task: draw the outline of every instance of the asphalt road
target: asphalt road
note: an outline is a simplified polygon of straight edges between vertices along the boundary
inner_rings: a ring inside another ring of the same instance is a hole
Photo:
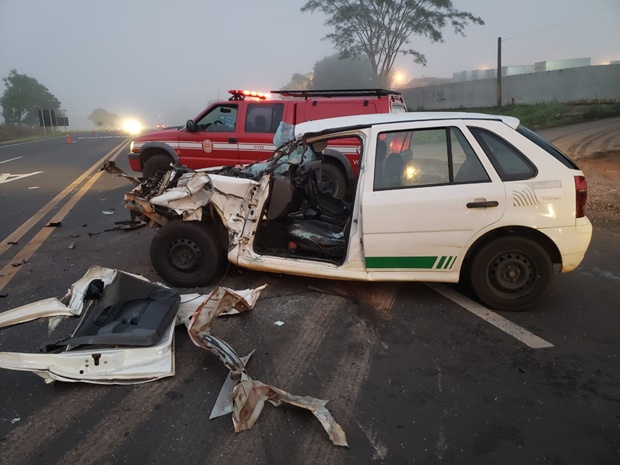
[[[471,312],[477,308],[453,287],[405,283],[346,283],[251,272],[229,267],[216,284],[238,289],[268,284],[255,309],[247,314],[220,319],[213,329],[242,355],[257,349],[247,369],[252,377],[295,394],[331,399],[328,406],[347,434],[349,449],[334,447],[312,414],[292,407],[267,407],[251,430],[235,434],[230,416],[207,419],[227,372],[216,356],[194,346],[180,327],[176,334],[176,376],[134,387],[59,383],[48,385],[31,373],[1,371],[0,378],[0,464],[224,463],[249,464],[473,463],[480,464],[616,464],[620,462],[620,314],[620,247],[617,222],[595,228],[593,243],[581,267],[573,273],[556,276],[552,291],[539,308],[524,313],[500,313],[499,328]],[[85,170],[119,150],[118,164],[126,168],[125,139],[74,139],[74,145],[58,139],[0,148],[0,174],[22,175],[38,171],[42,173],[0,182],[0,252],[0,293],[0,311],[48,297],[58,297],[93,264],[130,271],[157,280],[147,257],[153,231],[145,228],[131,231],[114,230],[114,222],[127,219],[121,200],[129,185],[126,180]],[[65,321],[50,335],[44,322],[34,322],[0,331],[0,350],[31,352],[66,335],[76,322]],[[603,130],[594,125],[589,129],[566,128],[564,134],[582,134],[570,143],[603,144],[610,132],[586,139]],[[36,213],[65,190],[66,196],[37,219]],[[6,242],[33,217],[33,225],[10,246]],[[528,346],[536,336],[550,347],[536,349]],[[44,228],[53,220],[61,220],[61,226]]]

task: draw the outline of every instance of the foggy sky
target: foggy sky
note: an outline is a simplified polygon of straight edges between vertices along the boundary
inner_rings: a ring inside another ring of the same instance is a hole
[[[211,100],[227,98],[227,90],[234,88],[269,90],[279,88],[288,82],[292,74],[311,72],[315,62],[336,52],[331,43],[322,39],[329,31],[323,24],[325,18],[319,14],[300,13],[304,0],[165,1],[161,0],[0,0],[0,77],[6,77],[11,69],[35,78],[61,101],[73,128],[89,129],[93,124],[85,119],[94,108],[100,107],[126,118],[133,117],[152,127],[156,123],[179,124],[194,116]],[[412,37],[412,47],[427,55],[428,67],[422,67],[403,57],[398,59],[397,67],[409,80],[415,77],[452,77],[452,73],[466,70],[496,67],[497,37],[503,37],[503,65],[522,65],[547,60],[590,57],[594,65],[620,59],[620,0],[518,0],[453,0],[455,7],[482,17],[486,25],[466,27],[464,39],[446,28],[443,43],[431,44],[427,38]],[[0,81],[0,94],[5,91]]]

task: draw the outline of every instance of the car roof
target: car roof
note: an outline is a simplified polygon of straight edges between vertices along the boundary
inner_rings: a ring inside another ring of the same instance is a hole
[[[324,134],[348,130],[366,128],[376,125],[394,123],[446,120],[492,120],[501,121],[515,130],[519,125],[519,119],[509,116],[462,112],[407,112],[405,113],[383,113],[338,117],[304,122],[295,126],[295,134],[296,138],[303,136]]]

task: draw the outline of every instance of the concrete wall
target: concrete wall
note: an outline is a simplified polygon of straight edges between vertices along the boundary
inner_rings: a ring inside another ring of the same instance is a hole
[[[530,104],[550,102],[554,101],[559,102],[609,101],[620,102],[620,65],[609,65],[593,66],[502,77],[502,104]],[[483,79],[474,81],[458,82],[401,90],[410,111],[419,109],[432,110],[483,107],[494,107],[497,101],[497,81],[493,79]]]

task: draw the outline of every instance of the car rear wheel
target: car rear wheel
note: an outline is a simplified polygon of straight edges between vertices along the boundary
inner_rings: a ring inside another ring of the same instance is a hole
[[[547,292],[553,279],[553,266],[549,256],[542,246],[532,240],[522,237],[513,236],[496,239],[483,246],[475,255],[471,263],[470,274],[471,287],[481,302],[488,306],[499,310],[520,311],[531,307],[540,301]]]
[[[158,174],[162,174],[170,169],[170,165],[172,161],[168,155],[161,154],[157,154],[149,158],[145,164],[142,171],[143,177],[147,178],[151,178]]]
[[[336,165],[329,163],[321,163],[321,184],[320,188],[322,192],[329,194],[338,199],[342,199],[345,197],[347,189],[347,180],[344,174]]]
[[[173,220],[162,227],[155,236],[151,244],[150,251],[151,262],[157,274],[165,280],[168,284],[179,287],[196,287],[206,285],[215,275],[222,261],[222,254],[213,229],[201,222],[187,222],[180,220]]]

